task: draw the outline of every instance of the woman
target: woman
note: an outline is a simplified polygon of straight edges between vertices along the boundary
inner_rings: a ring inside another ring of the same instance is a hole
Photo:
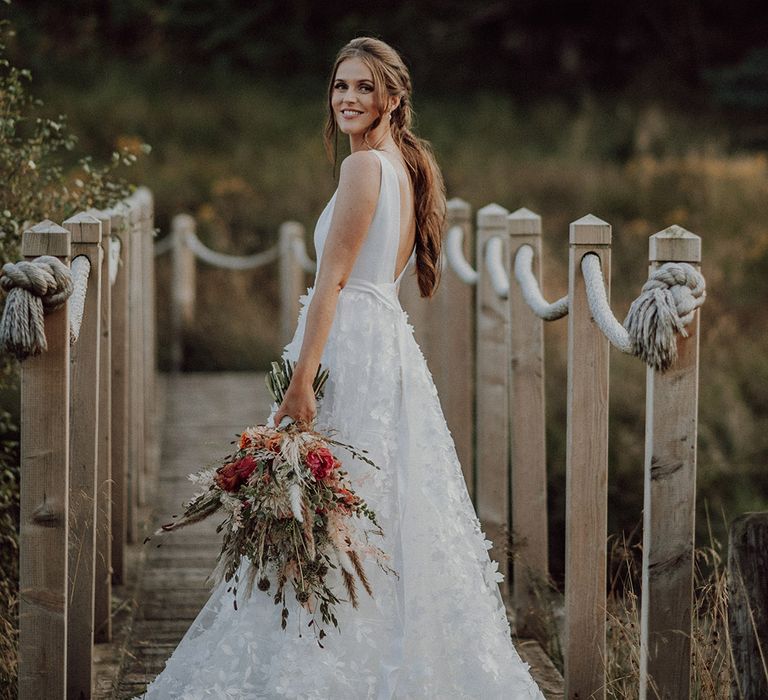
[[[308,423],[315,419],[318,431],[335,431],[337,439],[365,449],[382,470],[376,470],[346,454],[340,456],[356,490],[375,511],[386,536],[380,546],[388,551],[398,578],[369,563],[365,566],[375,597],[361,596],[357,610],[345,603],[337,607],[339,630],[330,627],[321,648],[308,626],[308,613],[292,600],[287,630],[280,628],[280,607],[258,591],[235,611],[225,583],[215,590],[157,679],[148,688],[146,698],[276,698],[361,700],[479,698],[487,700],[543,698],[513,646],[498,584],[500,579],[466,489],[454,445],[443,416],[434,383],[398,300],[398,288],[413,251],[421,296],[432,296],[438,282],[445,199],[442,179],[429,146],[411,133],[411,86],[408,72],[399,55],[383,41],[365,37],[353,40],[340,51],[331,74],[325,140],[335,163],[337,132],[348,135],[352,152],[341,164],[338,188],[319,218],[313,235],[318,261],[314,285],[302,298],[296,333],[282,354],[296,363],[292,381],[280,406],[273,405],[269,422],[278,426],[285,417]],[[323,397],[317,406],[311,384],[320,363],[331,372]]]

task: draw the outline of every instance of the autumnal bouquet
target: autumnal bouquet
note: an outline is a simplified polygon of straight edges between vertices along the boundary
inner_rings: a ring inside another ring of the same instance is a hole
[[[222,545],[212,577],[216,583],[233,580],[234,606],[237,610],[237,587],[241,585],[239,569],[244,557],[249,563],[245,571],[245,600],[251,596],[254,585],[266,593],[274,587],[274,604],[282,604],[282,629],[287,625],[286,589],[289,583],[298,602],[311,613],[319,644],[325,633],[315,622],[318,609],[323,623],[339,626],[333,609],[340,601],[329,580],[329,569],[338,569],[349,603],[358,608],[357,579],[370,596],[374,596],[363,566],[363,559],[370,556],[386,573],[399,574],[387,565],[390,556],[370,541],[370,534],[384,537],[374,512],[353,490],[341,463],[331,451],[331,446],[344,447],[354,456],[378,469],[365,452],[311,429],[302,430],[292,422],[286,428],[261,425],[247,428],[239,435],[234,452],[222,460],[222,464],[190,474],[189,478],[204,488],[185,504],[185,511],[177,520],[161,527],[155,534],[175,530],[221,512],[227,514],[216,530],[224,532]],[[265,380],[275,401],[281,402],[293,371],[293,363],[285,359],[274,363]],[[317,399],[321,398],[328,372],[319,368],[313,386]],[[353,518],[370,521],[367,528],[354,526]]]

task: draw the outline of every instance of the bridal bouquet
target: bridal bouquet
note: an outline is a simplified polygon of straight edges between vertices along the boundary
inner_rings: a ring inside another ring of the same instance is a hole
[[[254,585],[265,593],[274,588],[274,603],[282,605],[282,629],[287,625],[286,588],[290,585],[298,602],[312,614],[311,627],[318,609],[323,623],[339,624],[333,610],[340,601],[328,580],[329,569],[338,569],[349,603],[358,608],[357,580],[371,597],[373,592],[361,562],[369,556],[386,572],[398,575],[387,563],[389,556],[370,541],[370,534],[384,537],[374,512],[353,490],[340,461],[331,451],[331,446],[344,447],[354,456],[376,468],[380,468],[360,450],[311,429],[302,430],[292,423],[283,429],[262,425],[246,428],[238,437],[235,451],[215,467],[202,469],[188,477],[203,489],[185,504],[185,511],[176,521],[162,526],[155,534],[175,530],[221,512],[226,516],[216,529],[224,532],[222,546],[212,578],[217,582],[233,580],[234,606],[237,610],[237,586],[245,585],[245,599],[250,598]],[[273,397],[280,404],[294,368],[289,360],[274,363],[265,380]],[[321,398],[328,373],[319,369],[313,386],[317,398]],[[240,581],[238,570],[244,558],[248,560],[244,582]],[[369,520],[368,527],[356,527],[352,519]],[[319,641],[326,635],[319,629]]]

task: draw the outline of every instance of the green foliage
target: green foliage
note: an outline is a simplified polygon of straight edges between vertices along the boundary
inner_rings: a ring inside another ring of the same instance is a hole
[[[44,104],[29,92],[30,71],[14,66],[7,56],[5,43],[0,40],[0,177],[4,185],[0,197],[0,261],[5,262],[17,256],[21,233],[26,225],[43,218],[61,221],[77,211],[96,206],[109,207],[130,193],[129,184],[116,176],[117,168],[134,164],[139,154],[125,149],[113,152],[107,165],[95,165],[92,156],[82,156],[75,167],[66,170],[61,155],[74,149],[78,138],[68,129],[65,115],[60,115],[55,119],[38,115]],[[0,24],[0,32],[6,36],[13,33],[6,21]],[[148,147],[141,143],[140,151],[148,152]]]

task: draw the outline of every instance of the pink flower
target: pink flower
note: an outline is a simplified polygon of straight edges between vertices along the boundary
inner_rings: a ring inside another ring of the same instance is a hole
[[[329,476],[336,465],[337,461],[331,452],[326,448],[320,448],[308,452],[306,459],[306,463],[315,478],[321,480]]]
[[[234,492],[238,490],[241,484],[245,483],[250,476],[257,467],[259,463],[252,456],[248,455],[237,461],[227,464],[217,470],[217,474],[214,479],[216,484],[223,490],[230,492]]]

